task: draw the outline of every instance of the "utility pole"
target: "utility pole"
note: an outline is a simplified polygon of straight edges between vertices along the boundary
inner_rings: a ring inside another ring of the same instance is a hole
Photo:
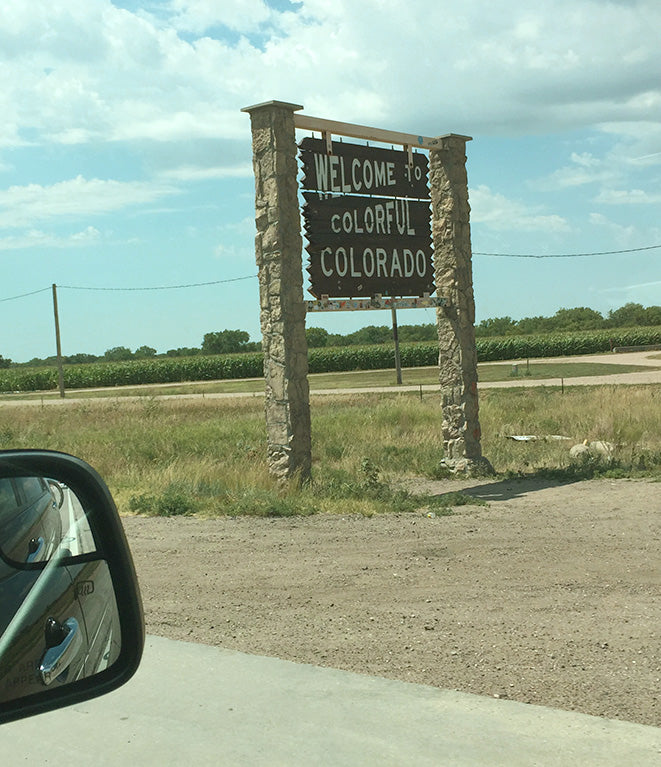
[[[396,381],[398,386],[402,384],[402,377],[401,362],[399,344],[397,318],[395,304],[395,300],[393,297],[391,307],[393,337],[394,341],[395,355]]]
[[[65,397],[64,381],[60,334],[57,294],[56,284],[52,284],[53,305],[54,311],[56,346],[59,392],[61,399]]]

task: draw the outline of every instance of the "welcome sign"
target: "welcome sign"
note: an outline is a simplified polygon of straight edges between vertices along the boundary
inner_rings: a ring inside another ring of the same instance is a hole
[[[433,268],[427,157],[422,154],[411,154],[413,162],[409,165],[409,156],[406,152],[333,141],[331,155],[326,152],[326,142],[321,139],[306,138],[300,143],[305,205],[303,211],[309,258],[310,291],[314,296],[345,297],[373,296],[378,293],[391,296],[422,296],[435,290]]]

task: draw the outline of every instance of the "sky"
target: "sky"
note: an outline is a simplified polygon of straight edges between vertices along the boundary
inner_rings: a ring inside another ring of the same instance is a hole
[[[541,4],[510,0],[222,0],[2,0],[0,16],[0,354],[19,362],[55,354],[52,284],[57,284],[63,354],[100,354],[114,346],[168,348],[201,345],[204,333],[226,329],[248,330],[251,340],[260,340],[259,305],[254,249],[254,185],[249,117],[242,108],[272,99],[302,104],[307,115],[421,135],[464,134],[474,138],[467,146],[476,318],[552,315],[559,309],[586,305],[603,313],[629,302],[661,305],[661,237],[661,4],[656,0],[546,0]],[[389,311],[309,314],[308,324],[343,334],[369,324],[390,324]],[[399,311],[400,325],[434,322],[433,309]],[[610,255],[550,257],[609,251],[633,251]]]

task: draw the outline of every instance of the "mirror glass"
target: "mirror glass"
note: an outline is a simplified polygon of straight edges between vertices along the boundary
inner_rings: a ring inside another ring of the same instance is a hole
[[[111,665],[119,655],[121,638],[117,605],[111,575],[106,561],[99,556],[83,504],[70,488],[53,478],[24,476],[0,478],[0,703],[40,692],[96,674]]]
[[[0,477],[0,552],[3,558],[18,565],[45,563],[57,554],[61,556],[79,555],[94,552],[96,548],[86,515],[76,495],[64,484],[55,479],[33,476]]]

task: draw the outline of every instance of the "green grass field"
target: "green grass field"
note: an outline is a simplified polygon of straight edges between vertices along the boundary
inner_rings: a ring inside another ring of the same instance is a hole
[[[267,473],[263,398],[158,400],[148,396],[139,400],[97,399],[55,407],[16,406],[0,408],[0,448],[37,448],[63,450],[86,459],[105,477],[122,512],[217,515],[230,514],[286,515],[321,512],[370,514],[391,511],[433,510],[441,514],[449,507],[471,499],[467,496],[416,496],[403,489],[405,479],[438,477],[442,451],[440,398],[430,393],[421,398],[415,393],[333,395],[313,401],[313,481],[308,487],[280,489]],[[483,450],[499,474],[535,474],[570,479],[607,473],[612,476],[661,476],[661,387],[655,386],[606,386],[554,388],[486,390],[480,395]],[[575,464],[569,456],[569,446],[585,440],[606,440],[615,446],[612,462]],[[518,443],[507,438],[521,433],[540,436],[536,442]],[[564,435],[568,440],[544,440],[549,435]]]

